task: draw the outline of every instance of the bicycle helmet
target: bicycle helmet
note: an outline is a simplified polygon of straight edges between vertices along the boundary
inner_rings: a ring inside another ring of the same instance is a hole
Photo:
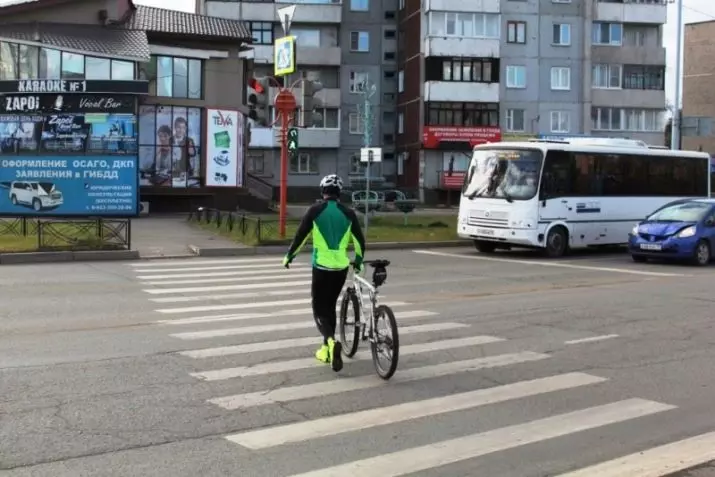
[[[339,195],[342,190],[343,186],[343,181],[339,176],[335,174],[325,176],[321,181],[320,184],[323,194]]]

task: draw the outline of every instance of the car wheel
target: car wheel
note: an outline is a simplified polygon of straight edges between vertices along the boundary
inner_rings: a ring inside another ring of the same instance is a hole
[[[476,249],[481,253],[492,253],[494,252],[496,248],[496,244],[490,242],[478,240],[475,240],[474,243]]]
[[[556,226],[550,230],[546,238],[546,255],[553,258],[565,256],[568,247],[568,235],[566,229],[561,226]]]
[[[705,266],[709,264],[711,257],[711,252],[710,247],[708,242],[704,240],[700,240],[696,246],[693,258],[693,264],[700,266]]]
[[[18,203],[16,195],[13,194],[11,197],[11,203],[14,205],[18,205]]]
[[[41,211],[42,207],[42,205],[39,199],[34,199],[32,203],[33,209],[38,212]]]
[[[632,255],[632,258],[634,262],[639,263],[644,263],[648,261],[648,258],[644,256],[640,255]]]

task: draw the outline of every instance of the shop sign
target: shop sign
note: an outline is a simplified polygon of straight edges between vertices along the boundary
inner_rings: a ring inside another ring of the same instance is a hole
[[[10,80],[0,81],[0,94],[16,93],[21,94],[54,93],[73,94],[94,93],[117,94],[148,94],[148,81],[118,80],[71,80],[49,79],[32,79],[30,80]]]
[[[207,109],[206,158],[206,173],[205,182],[207,187],[243,187],[243,175],[244,153],[245,147],[243,134],[244,130],[244,117],[239,111],[229,110]]]
[[[85,95],[39,94],[33,95],[7,94],[0,97],[0,114],[5,113],[17,114],[26,113],[57,113],[61,112],[80,113],[116,113],[133,114],[135,109],[135,97],[128,95]]]
[[[460,190],[462,187],[466,172],[441,172],[441,187],[444,189],[456,190]]]
[[[468,143],[470,148],[480,144],[491,142],[497,142],[501,140],[501,130],[497,127],[472,127],[450,126],[425,126],[423,129],[423,147],[427,149],[435,149],[440,147],[440,143],[444,142],[455,143]]]

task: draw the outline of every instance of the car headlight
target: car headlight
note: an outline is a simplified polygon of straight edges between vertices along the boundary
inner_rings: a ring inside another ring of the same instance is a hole
[[[695,226],[691,226],[684,229],[677,234],[677,237],[682,238],[686,238],[694,236],[696,232],[696,228]]]
[[[636,224],[631,231],[631,235],[637,235],[638,233],[639,226],[640,225]]]

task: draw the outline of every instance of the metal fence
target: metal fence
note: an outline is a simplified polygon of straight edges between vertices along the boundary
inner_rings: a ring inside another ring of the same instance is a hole
[[[281,239],[279,232],[279,222],[278,217],[269,217],[253,216],[238,212],[225,211],[209,208],[199,208],[189,214],[188,220],[203,225],[207,225],[244,243],[251,244],[283,244],[290,240],[299,222],[295,220],[287,220],[286,239]]]
[[[55,251],[86,251],[109,250],[131,250],[131,219],[47,219],[20,217],[0,218],[0,247],[6,252]]]

